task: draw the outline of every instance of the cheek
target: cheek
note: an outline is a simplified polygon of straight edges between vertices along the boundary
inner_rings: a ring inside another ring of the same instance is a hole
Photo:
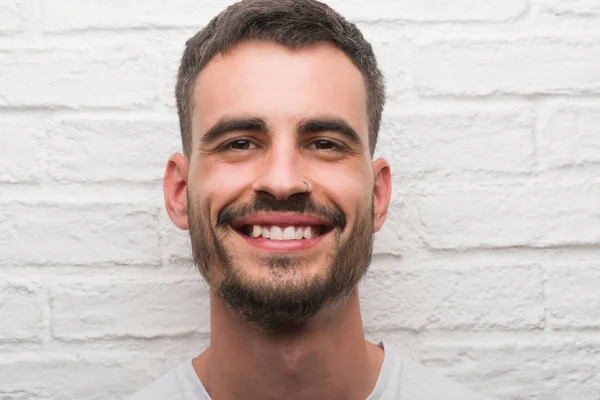
[[[217,162],[210,165],[203,166],[205,171],[202,175],[198,177],[197,185],[205,201],[205,207],[214,219],[218,212],[226,205],[234,201],[238,201],[242,193],[251,185],[254,173],[252,168],[244,168],[239,165],[220,163]]]
[[[315,167],[311,168],[311,175],[312,179],[325,194],[325,196],[331,199],[350,219],[356,211],[361,209],[371,202],[373,184],[372,175],[370,170],[362,165],[358,165],[351,167],[341,163],[328,165],[324,167]]]

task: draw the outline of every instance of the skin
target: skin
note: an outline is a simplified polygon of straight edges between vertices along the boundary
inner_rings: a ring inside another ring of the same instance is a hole
[[[372,160],[368,146],[368,119],[364,79],[359,71],[342,51],[325,42],[295,50],[270,42],[250,40],[239,44],[225,55],[217,55],[197,77],[193,95],[192,133],[192,151],[188,158],[178,152],[170,157],[164,179],[165,204],[170,218],[180,229],[189,229],[189,206],[214,229],[221,209],[229,205],[251,203],[257,194],[269,194],[281,202],[307,190],[304,181],[308,183],[310,197],[317,204],[341,210],[347,219],[347,228],[339,232],[339,240],[345,243],[353,238],[348,234],[358,217],[372,210],[374,233],[380,229],[386,219],[391,191],[390,166],[383,158]],[[211,339],[209,348],[192,361],[195,371],[213,399],[365,399],[374,388],[383,360],[383,351],[377,346],[365,340],[357,286],[350,295],[328,304],[305,324],[287,332],[265,332],[232,311],[215,290],[211,290]],[[326,276],[332,250],[337,245],[332,234],[327,236],[313,247],[293,254],[300,267],[281,270],[274,274],[263,261],[274,254],[252,246],[234,232],[219,237],[224,247],[234,254],[245,279],[275,287],[284,284],[299,289],[307,279]],[[223,118],[261,118],[266,124],[265,131],[251,130],[231,131],[213,141],[201,140],[208,130]],[[360,144],[334,130],[298,134],[297,128],[300,121],[313,118],[331,118],[343,121],[359,135]],[[224,278],[219,268],[209,268],[204,275],[212,289]],[[193,203],[188,205],[188,191]]]

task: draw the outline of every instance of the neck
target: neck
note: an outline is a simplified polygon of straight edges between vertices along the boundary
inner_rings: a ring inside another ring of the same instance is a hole
[[[375,386],[383,359],[383,350],[365,340],[358,295],[356,290],[344,302],[322,310],[309,324],[297,332],[282,334],[265,334],[229,311],[218,296],[211,292],[211,339],[209,348],[192,362],[195,370],[211,397],[219,400],[242,399],[286,399],[295,400],[320,398],[335,399],[366,399]]]

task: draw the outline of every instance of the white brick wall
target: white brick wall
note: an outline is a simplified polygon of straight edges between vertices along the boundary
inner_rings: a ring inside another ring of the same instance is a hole
[[[600,400],[600,59],[600,0],[332,0],[331,5],[358,23],[375,48],[388,82],[388,99],[378,153],[391,160],[395,193],[388,222],[377,238],[373,268],[361,288],[366,329],[372,340],[387,339],[411,356],[498,400]],[[180,146],[172,94],[175,73],[185,40],[231,1],[227,0],[0,0],[0,359],[0,398],[14,400],[118,399],[151,381],[174,364],[197,353],[208,341],[207,288],[191,266],[188,236],[174,228],[163,211],[160,181],[167,156]]]

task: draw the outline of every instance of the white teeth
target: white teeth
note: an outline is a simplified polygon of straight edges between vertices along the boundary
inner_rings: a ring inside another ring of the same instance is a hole
[[[274,226],[271,228],[270,235],[271,240],[283,240],[283,233],[281,228],[277,226]]]
[[[312,230],[310,226],[308,226],[304,231],[303,236],[307,239],[312,239],[313,235],[312,234]]]
[[[311,239],[319,235],[313,232],[311,226],[301,227],[288,226],[284,228],[277,226],[263,227],[260,225],[253,225],[251,230],[248,235],[253,238],[262,238],[274,240],[300,240],[304,238]]]
[[[287,226],[283,231],[282,239],[285,240],[294,240],[296,235],[295,230],[293,226]]]

